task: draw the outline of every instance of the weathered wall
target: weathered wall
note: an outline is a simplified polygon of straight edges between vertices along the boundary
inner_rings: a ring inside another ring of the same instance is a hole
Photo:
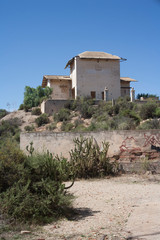
[[[65,99],[69,99],[71,96],[71,80],[50,80],[50,86],[53,90],[52,95],[51,94],[52,99],[61,100]]]
[[[155,157],[160,159],[160,130],[154,130],[142,131],[144,130],[129,131],[125,131],[105,131],[99,132],[81,133],[70,133],[64,132],[60,133],[48,132],[21,133],[20,140],[20,148],[25,151],[27,145],[33,140],[33,145],[36,151],[43,152],[48,150],[53,153],[57,154],[61,154],[66,157],[70,156],[69,155],[69,151],[74,148],[73,139],[82,135],[85,137],[93,137],[101,147],[102,145],[102,141],[106,141],[110,143],[109,152],[109,156],[120,154],[122,157],[127,158],[128,154],[132,159],[131,153],[141,153],[146,154],[150,152],[154,153]]]
[[[74,62],[75,68],[72,67],[71,77],[72,79],[72,87],[73,87],[77,84],[76,94],[74,95],[79,96],[90,96],[92,91],[96,92],[96,99],[98,100],[102,99],[102,92],[104,91],[105,87],[108,88],[108,100],[115,99],[116,99],[121,95],[120,90],[120,65],[119,60],[101,60],[92,59],[94,60],[88,59],[81,59],[77,57]]]
[[[65,104],[69,101],[67,100],[58,100],[48,99],[50,100],[43,101],[41,105],[41,111],[42,113],[46,113],[50,115],[51,115],[56,112],[57,112],[62,108],[64,108]]]
[[[42,113],[46,113],[50,115],[51,115],[56,112],[58,112],[62,107],[63,109],[66,103],[67,105],[68,101],[75,101],[71,99],[69,100],[58,100],[48,99],[50,100],[43,101],[41,104],[41,111]],[[98,100],[96,101],[95,99],[94,103],[95,101],[95,105],[96,105],[100,102]]]

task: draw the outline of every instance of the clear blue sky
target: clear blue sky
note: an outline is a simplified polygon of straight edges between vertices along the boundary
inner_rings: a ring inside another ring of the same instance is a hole
[[[23,101],[24,88],[27,86],[36,87],[41,84],[43,75],[69,75],[69,69],[65,70],[64,68],[68,60],[74,56],[84,51],[102,51],[120,56],[128,60],[121,63],[121,76],[128,76],[139,81],[131,85],[135,87],[136,93],[150,93],[160,95],[160,0],[0,0],[0,100],[0,108],[11,110],[18,108]]]

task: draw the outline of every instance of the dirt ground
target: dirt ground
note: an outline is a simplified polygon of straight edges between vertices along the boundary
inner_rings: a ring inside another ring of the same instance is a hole
[[[24,239],[47,240],[90,240],[112,240],[137,239],[156,240],[160,239],[160,175],[152,175],[148,173],[142,176],[134,175],[125,175],[107,179],[84,180],[76,181],[74,185],[70,190],[76,197],[74,201],[74,207],[77,213],[74,217],[69,220],[64,219],[56,223],[53,223],[42,227],[35,232],[31,232],[30,234],[18,235],[3,239]]]

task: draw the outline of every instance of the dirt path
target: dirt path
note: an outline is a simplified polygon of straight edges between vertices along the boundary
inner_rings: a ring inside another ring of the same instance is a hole
[[[26,236],[20,239],[32,239],[39,240],[37,239],[54,240],[81,240],[85,239],[92,240],[104,240],[109,239],[113,240],[136,239],[147,239],[160,240],[160,176],[149,175],[141,176],[131,175],[129,176],[123,176],[115,178],[96,180],[86,180],[76,181],[74,185],[70,190],[76,197],[74,205],[78,214],[70,220],[63,219],[57,223],[47,225],[41,228],[41,232],[35,232],[33,237]]]
[[[83,239],[97,239],[95,240],[104,239],[126,239],[130,237],[130,239],[160,239],[160,185],[159,176],[148,175],[150,176],[124,176],[116,178],[97,180],[77,181],[70,191],[77,197],[74,203],[74,206],[77,210],[78,216],[71,220],[63,220],[55,225],[51,224],[44,227],[43,230],[46,232],[45,239],[74,239],[78,240]]]

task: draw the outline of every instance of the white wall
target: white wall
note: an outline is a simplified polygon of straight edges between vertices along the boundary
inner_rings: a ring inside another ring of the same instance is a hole
[[[111,100],[112,98],[116,99],[121,95],[120,90],[120,65],[119,60],[99,60],[99,63],[97,60],[85,59],[81,59],[77,56],[74,61],[74,69],[72,66],[72,72],[71,77],[73,82],[71,86],[75,86],[77,81],[77,95],[80,96],[90,96],[92,90],[96,92],[96,98],[97,100],[102,99],[102,91],[103,93],[105,87],[109,88],[108,89],[108,95],[109,99],[107,100]]]
[[[75,99],[77,96],[77,63],[76,59],[77,59],[75,56],[74,61],[70,67],[70,72],[71,70],[70,74],[70,78],[72,79],[72,89],[75,88]]]

